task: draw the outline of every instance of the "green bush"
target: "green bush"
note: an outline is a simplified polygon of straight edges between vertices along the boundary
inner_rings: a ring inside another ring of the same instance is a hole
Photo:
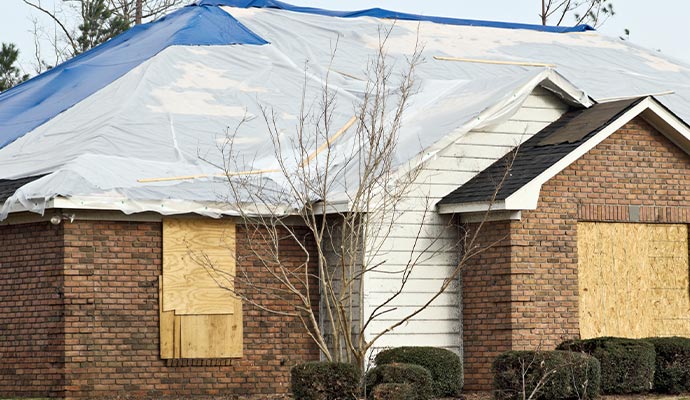
[[[291,390],[296,400],[350,400],[357,397],[359,393],[360,373],[359,368],[353,364],[332,362],[309,362],[307,363],[299,364],[292,368],[291,373]]]
[[[413,386],[408,383],[384,383],[377,385],[372,389],[371,396],[372,400],[415,400],[417,397],[415,392]]]
[[[462,362],[459,356],[451,351],[445,349],[432,347],[400,347],[382,351],[375,356],[375,364],[380,365],[394,363],[406,363],[419,365],[427,369],[431,374],[433,380],[432,385],[433,395],[436,397],[450,397],[459,396],[462,388]]]
[[[495,396],[496,400],[512,400],[523,399],[523,386],[526,399],[534,392],[533,400],[542,400],[596,399],[599,395],[600,389],[600,368],[599,361],[587,354],[564,351],[510,351],[501,354],[494,361],[492,367]]]
[[[602,337],[593,339],[570,341],[559,344],[558,349],[582,352],[592,355],[600,361],[601,367],[601,389],[604,394],[624,394],[648,392],[651,388],[654,380],[655,362],[654,346],[649,342],[642,340],[608,337]]]
[[[665,337],[663,338],[650,338],[646,340],[650,342],[655,346],[656,357],[654,381],[654,391],[661,393],[673,394],[677,394],[685,392],[690,392],[690,338],[674,337]]]
[[[369,398],[372,398],[373,390],[376,386],[387,383],[407,383],[413,388],[414,394],[414,400],[429,400],[432,396],[432,380],[430,372],[425,368],[419,365],[400,363],[393,363],[375,366],[367,373],[366,380],[366,386]]]

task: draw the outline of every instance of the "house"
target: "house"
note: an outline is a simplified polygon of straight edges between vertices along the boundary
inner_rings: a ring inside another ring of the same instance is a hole
[[[482,249],[465,263],[450,287],[414,318],[381,337],[372,350],[401,345],[445,346],[464,356],[466,390],[490,389],[490,362],[495,355],[509,349],[549,348],[570,337],[689,335],[688,244],[690,164],[690,66],[592,31],[590,27],[559,28],[419,16],[376,9],[348,13],[298,7],[275,1],[205,0],[139,27],[0,95],[0,317],[0,394],[18,397],[87,397],[206,395],[264,396],[288,391],[290,366],[320,357],[320,350],[294,317],[272,314],[228,293],[218,282],[241,268],[266,288],[276,283],[260,269],[261,243],[233,207],[253,194],[229,190],[228,176],[259,175],[264,188],[275,191],[290,184],[277,160],[293,156],[276,151],[274,137],[294,142],[303,107],[315,108],[327,82],[334,100],[327,139],[336,155],[355,148],[355,107],[367,94],[367,68],[383,46],[393,78],[405,74],[405,60],[422,44],[422,62],[414,69],[415,85],[402,118],[393,160],[396,168],[418,171],[396,208],[400,216],[387,235],[370,235],[360,250],[378,270],[362,277],[357,325],[400,287],[400,272],[410,264],[410,254],[433,248],[425,257],[417,257],[405,288],[365,330],[369,338],[425,303],[454,272],[466,253]],[[316,242],[282,242],[279,257],[287,265],[313,265]],[[348,211],[352,169],[347,169],[329,199],[313,198]],[[186,257],[198,250],[229,269],[219,276],[191,265]],[[313,147],[292,162],[302,166],[323,155],[316,141],[307,141]],[[229,135],[238,158],[231,171],[221,169]],[[307,297],[319,304],[319,285],[313,283]],[[288,204],[283,210],[296,213],[303,204]]]

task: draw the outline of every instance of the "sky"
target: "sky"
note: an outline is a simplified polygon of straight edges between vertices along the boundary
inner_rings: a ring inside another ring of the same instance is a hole
[[[647,48],[659,51],[663,54],[690,64],[690,0],[658,0],[651,2],[644,0],[613,0],[616,15],[608,20],[599,30],[603,34],[616,37],[621,36],[626,28],[630,30],[630,41]],[[355,10],[376,7],[411,13],[472,19],[529,23],[539,23],[538,15],[541,2],[537,0],[282,0],[292,4],[339,10]],[[0,0],[0,42],[14,42],[20,50],[20,63],[26,73],[34,74],[34,40],[32,19],[37,18],[45,31],[50,32],[53,28],[48,19],[19,0]],[[54,2],[60,0],[41,0],[42,4],[49,7]],[[44,43],[44,49],[50,48],[48,44]]]

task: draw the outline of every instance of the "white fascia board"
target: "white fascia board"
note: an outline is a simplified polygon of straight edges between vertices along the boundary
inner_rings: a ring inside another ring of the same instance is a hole
[[[214,216],[227,215],[238,215],[237,211],[228,206],[221,203],[201,202],[174,200],[147,200],[137,201],[126,199],[116,199],[93,196],[73,196],[68,198],[64,197],[56,197],[46,204],[46,209],[52,208],[90,210],[101,210],[120,211],[126,214],[131,214],[150,211],[165,215],[188,214],[197,214]]]
[[[464,223],[476,223],[496,221],[502,221],[521,220],[521,211],[506,210],[504,211],[496,211],[484,212],[470,213],[460,214],[460,221]]]
[[[536,209],[542,185],[573,163],[622,127],[631,120],[645,111],[650,110],[662,120],[670,124],[675,121],[677,126],[686,132],[681,134],[686,140],[690,140],[690,132],[684,124],[674,116],[663,108],[653,98],[646,98],[626,112],[587,141],[536,177],[507,198],[505,201],[510,209],[531,210]],[[666,113],[660,114],[661,111]]]
[[[73,196],[71,197],[57,197],[46,202],[44,210],[56,209],[75,210],[108,211],[117,211],[128,215],[151,212],[161,215],[173,215],[196,214],[218,218],[222,216],[240,216],[239,212],[233,207],[227,204],[212,202],[202,202],[171,200],[165,200],[157,201],[153,200],[137,201],[125,199],[116,199],[93,196]],[[281,216],[298,215],[293,208],[286,206],[278,206],[272,209],[262,205],[246,205],[244,211],[247,216]],[[341,213],[349,211],[349,201],[339,203],[330,203],[326,210],[315,210],[315,214],[330,213]],[[18,203],[10,210],[10,214],[31,211]]]
[[[325,204],[321,201],[313,205],[315,215],[319,215],[338,214],[346,213],[352,211],[352,206],[349,200],[343,200],[345,201],[333,202],[326,202]]]
[[[467,213],[491,210],[533,210],[537,208],[539,198],[542,185],[562,171],[626,124],[639,115],[687,153],[690,154],[690,127],[652,97],[648,97],[626,112],[572,152],[553,165],[501,202],[497,202],[492,205],[488,202],[483,202],[459,204],[443,204],[438,207],[440,214]]]
[[[508,210],[504,201],[498,201],[494,202],[474,202],[470,203],[448,204],[441,204],[437,206],[438,214],[455,214],[472,213],[492,211],[501,211]]]
[[[676,145],[690,155],[690,127],[682,120],[670,111],[655,99],[650,97],[651,102],[648,109],[641,114],[642,118],[659,131]]]

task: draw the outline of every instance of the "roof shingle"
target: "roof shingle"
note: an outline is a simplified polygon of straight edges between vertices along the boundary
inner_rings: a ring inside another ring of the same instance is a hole
[[[39,175],[37,176],[32,176],[23,178],[15,179],[0,179],[0,207],[10,197],[21,187],[35,180],[40,178],[46,175]]]
[[[585,142],[626,111],[640,102],[645,98],[637,98],[595,105],[588,109],[568,111],[559,119],[543,129],[520,146],[478,174],[465,184],[443,198],[438,204],[456,204],[491,201],[495,193],[494,201],[504,200]]]

